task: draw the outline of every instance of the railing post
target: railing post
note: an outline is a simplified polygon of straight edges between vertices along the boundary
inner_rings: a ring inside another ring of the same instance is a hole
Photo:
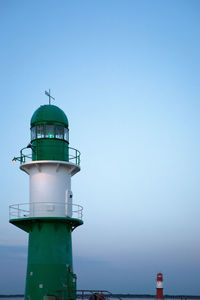
[[[23,161],[21,160],[23,159],[22,156],[22,150],[20,150],[20,163],[21,165]]]

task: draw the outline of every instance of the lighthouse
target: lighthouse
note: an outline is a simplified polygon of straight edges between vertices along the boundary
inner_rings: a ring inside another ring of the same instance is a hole
[[[10,223],[29,233],[28,254],[25,295],[25,300],[37,300],[76,299],[76,276],[73,270],[72,251],[72,233],[75,228],[83,224],[82,217],[82,207],[73,201],[73,195],[71,187],[71,177],[80,171],[80,152],[73,148],[69,147],[69,124],[66,114],[58,107],[51,104],[51,94],[46,92],[49,97],[49,104],[40,106],[33,114],[30,123],[30,131],[31,135],[30,142],[27,147],[23,148],[20,152],[20,156],[14,158],[13,161],[19,161],[21,170],[29,176],[30,196],[29,202],[24,204],[14,204],[9,207],[9,211]]]
[[[158,273],[157,275],[157,279],[156,292],[156,298],[157,300],[159,299],[163,299],[163,277],[162,273]]]

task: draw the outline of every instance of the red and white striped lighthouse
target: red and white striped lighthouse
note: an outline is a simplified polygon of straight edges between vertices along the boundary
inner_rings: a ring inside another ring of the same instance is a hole
[[[163,277],[162,273],[158,273],[157,275],[157,279],[156,292],[156,299],[163,299]]]

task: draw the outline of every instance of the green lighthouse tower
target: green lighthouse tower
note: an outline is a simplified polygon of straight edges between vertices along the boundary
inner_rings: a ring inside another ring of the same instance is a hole
[[[41,106],[35,111],[31,119],[30,125],[31,133],[31,140],[29,145],[20,151],[20,156],[13,159],[13,161],[19,160],[21,164],[19,168],[29,175],[30,183],[30,199],[29,203],[11,205],[9,209],[11,223],[25,231],[29,234],[28,257],[25,294],[25,300],[76,299],[76,276],[73,271],[71,234],[76,227],[83,224],[82,217],[82,206],[73,203],[73,195],[71,189],[71,177],[80,171],[80,151],[69,147],[68,120],[64,112],[56,106],[50,104]],[[31,155],[24,154],[26,148],[32,151]]]

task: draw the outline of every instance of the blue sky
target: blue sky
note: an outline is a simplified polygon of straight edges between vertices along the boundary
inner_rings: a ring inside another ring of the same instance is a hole
[[[164,275],[165,293],[200,294],[199,280],[200,266],[199,210],[200,180],[200,74],[200,2],[195,0],[151,1],[147,0],[67,1],[20,1],[2,0],[0,6],[1,120],[1,166],[0,259],[1,265],[0,280],[0,293],[23,292],[26,264],[27,235],[8,223],[8,205],[15,203],[25,203],[29,201],[29,186],[28,177],[18,169],[18,165],[10,162],[20,149],[28,144],[30,139],[29,124],[32,114],[39,106],[49,102],[43,90],[51,88],[56,104],[66,112],[70,123],[70,144],[82,152],[81,172],[73,177],[72,186],[75,202],[84,206],[84,225],[73,232],[74,267],[78,277],[78,288],[107,289],[116,292],[155,293],[155,274],[161,271]]]

